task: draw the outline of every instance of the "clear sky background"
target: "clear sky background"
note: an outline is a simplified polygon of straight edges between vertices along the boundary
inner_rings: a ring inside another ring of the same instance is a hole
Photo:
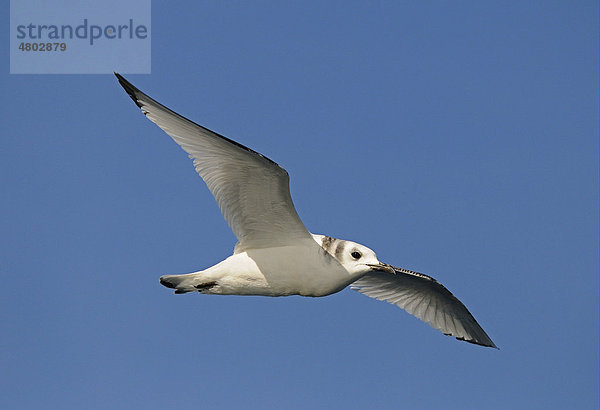
[[[0,52],[5,69],[0,77],[2,123],[0,225],[0,272],[3,282],[0,300],[0,408],[469,408],[562,408],[597,409],[599,380],[598,147],[598,2],[501,2],[154,2],[152,11],[152,75],[126,75],[139,88],[176,111],[270,157],[289,171],[296,209],[310,231],[360,242],[374,249],[382,261],[433,275],[465,303],[501,350],[483,348],[446,337],[400,309],[349,290],[324,298],[175,295],[157,282],[161,274],[190,272],[215,264],[230,254],[236,240],[185,153],[165,134],[143,116],[111,75],[9,75],[8,32]],[[8,25],[8,2],[4,2],[3,19]]]

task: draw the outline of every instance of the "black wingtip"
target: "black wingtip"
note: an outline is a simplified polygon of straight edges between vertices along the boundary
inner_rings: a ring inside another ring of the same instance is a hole
[[[495,349],[500,350],[490,339],[491,344],[479,342],[474,340],[467,339],[462,337],[455,337],[456,339],[460,341],[464,341],[472,344],[484,347],[494,348]],[[446,334],[447,336],[451,336],[452,335]]]
[[[137,97],[138,93],[141,93],[139,89],[138,89],[121,75],[115,72],[114,73],[114,74],[117,78],[120,84],[124,89],[130,97],[136,104],[137,106],[141,108],[142,106],[139,101]]]

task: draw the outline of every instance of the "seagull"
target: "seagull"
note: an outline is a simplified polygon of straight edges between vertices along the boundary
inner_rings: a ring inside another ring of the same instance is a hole
[[[163,275],[159,282],[179,294],[198,292],[204,294],[278,296],[300,295],[310,297],[321,297],[333,294],[347,287],[373,298],[394,304],[449,336],[478,345],[497,348],[462,302],[435,279],[427,275],[380,262],[374,251],[358,243],[309,232],[300,219],[293,204],[289,189],[289,176],[286,170],[267,157],[235,141],[197,124],[162,105],[141,91],[119,74],[115,73],[120,84],[146,117],[169,135],[191,158],[196,171],[204,181],[216,200],[225,219],[238,240],[232,255],[212,267],[188,274]]]

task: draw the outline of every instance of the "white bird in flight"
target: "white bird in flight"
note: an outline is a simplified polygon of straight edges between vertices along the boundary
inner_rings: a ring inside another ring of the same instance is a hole
[[[497,348],[493,342],[462,303],[442,285],[430,276],[380,262],[372,250],[358,243],[310,233],[297,215],[289,190],[289,176],[286,170],[267,157],[191,121],[160,104],[142,92],[120,75],[115,73],[121,85],[150,121],[165,131],[192,158],[196,171],[205,182],[218,203],[222,213],[238,240],[232,255],[216,265],[194,273],[162,276],[159,282],[179,294],[193,292],[207,294],[280,296],[297,295],[315,297],[326,296],[340,291],[348,286],[368,296],[394,304],[446,334],[474,344]]]

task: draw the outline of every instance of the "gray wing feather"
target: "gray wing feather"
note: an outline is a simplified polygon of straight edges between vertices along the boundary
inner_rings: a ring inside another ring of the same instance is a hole
[[[370,297],[394,304],[446,334],[471,343],[497,348],[493,342],[464,305],[455,296],[436,280],[426,275],[404,269],[394,267],[394,273],[379,271],[372,271],[351,284],[351,289],[356,290]]]
[[[293,244],[300,238],[313,239],[298,216],[289,193],[289,174],[272,160],[234,141],[216,133],[189,120],[157,102],[142,92],[117,73],[115,73],[120,83],[147,118],[164,130],[192,158],[196,171],[203,179],[216,200],[226,220],[239,241],[236,247],[236,253],[248,248],[260,248]]]

